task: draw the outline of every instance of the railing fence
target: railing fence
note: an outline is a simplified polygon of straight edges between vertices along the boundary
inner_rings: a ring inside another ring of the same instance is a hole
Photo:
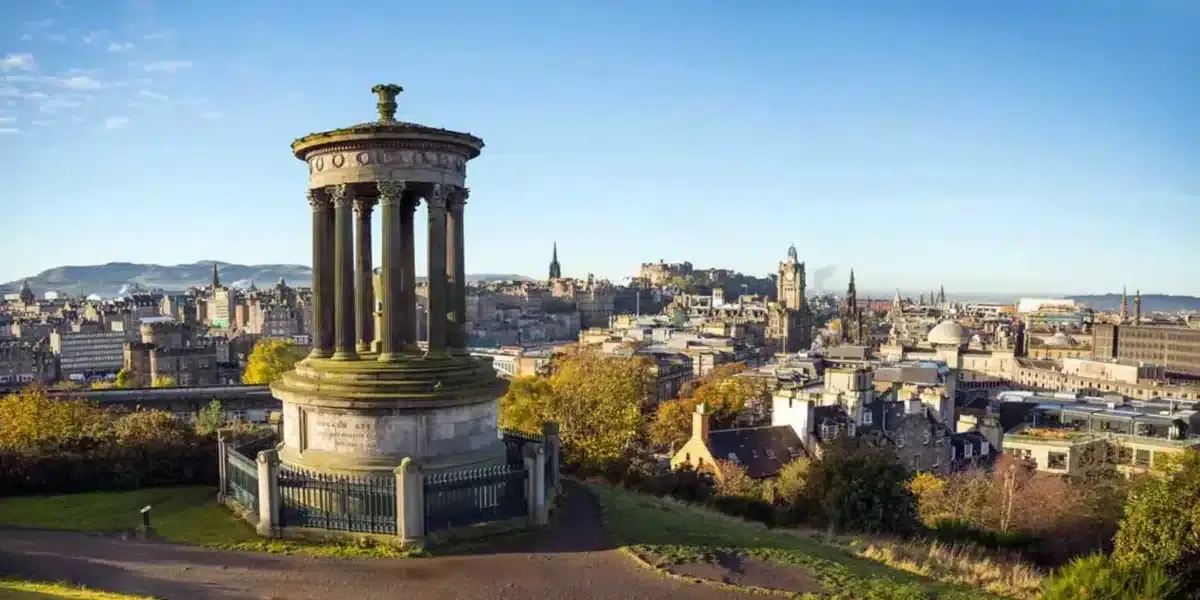
[[[396,535],[397,529],[396,479],[392,475],[369,476],[336,475],[317,472],[290,465],[280,465],[278,479],[280,498],[280,526],[308,527],[340,531]]]
[[[508,519],[527,515],[526,481],[527,473],[525,469],[505,465],[470,470],[441,473],[429,477],[424,481],[425,533],[429,533],[470,524]]]

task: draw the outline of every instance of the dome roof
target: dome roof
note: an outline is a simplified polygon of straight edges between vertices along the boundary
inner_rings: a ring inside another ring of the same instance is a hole
[[[968,344],[970,338],[967,332],[957,323],[951,320],[944,320],[928,332],[927,340],[930,344],[937,345],[963,346]]]
[[[1059,331],[1043,341],[1043,345],[1051,347],[1067,347],[1074,346],[1078,343],[1073,337],[1061,331]]]

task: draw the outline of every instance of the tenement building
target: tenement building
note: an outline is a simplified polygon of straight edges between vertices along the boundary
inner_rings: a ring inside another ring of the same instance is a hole
[[[308,357],[270,386],[273,395],[283,401],[283,440],[279,458],[286,464],[327,471],[390,473],[409,456],[427,471],[502,464],[506,453],[497,431],[497,403],[506,386],[492,368],[491,359],[471,356],[467,349],[464,213],[469,191],[465,186],[467,162],[479,155],[485,143],[474,135],[395,120],[397,85],[379,85],[372,89],[378,96],[379,120],[304,136],[291,144],[294,155],[305,162],[309,171],[308,202],[312,210],[312,348]],[[424,204],[427,247],[426,349],[418,347],[415,252],[416,210]],[[381,217],[380,326],[376,329],[371,236],[372,216],[377,206]]]

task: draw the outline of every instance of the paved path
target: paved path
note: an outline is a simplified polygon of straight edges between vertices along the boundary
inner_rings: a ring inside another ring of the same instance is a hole
[[[638,567],[614,549],[600,523],[598,507],[591,495],[578,486],[569,486],[554,524],[537,536],[490,550],[488,554],[409,559],[328,559],[214,551],[161,543],[126,541],[77,533],[27,530],[0,530],[0,573],[36,579],[68,581],[104,590],[147,595],[171,600],[244,599],[306,600],[395,598],[444,599],[636,599],[687,598],[691,600],[719,600],[748,597],[722,589],[670,579]]]

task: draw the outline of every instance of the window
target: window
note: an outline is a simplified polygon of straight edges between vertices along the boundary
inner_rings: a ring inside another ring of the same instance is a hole
[[[895,443],[898,449],[899,448],[903,448],[905,444],[903,437],[897,437]]]
[[[940,452],[934,452],[932,460],[932,468],[936,468],[940,466]]]
[[[923,433],[923,445],[929,445],[932,438],[932,434],[927,428]]]
[[[1056,452],[1048,452],[1047,469],[1063,470],[1067,470],[1067,459],[1068,457],[1066,453]]]
[[[1142,449],[1138,449],[1135,453],[1134,465],[1140,467],[1149,467],[1151,463],[1151,451]]]
[[[776,455],[773,449],[766,449],[765,451],[767,456],[772,460],[776,459]]]
[[[727,460],[735,464],[740,462],[736,454],[730,451],[727,455]]]
[[[873,422],[873,414],[869,411],[864,411],[862,415],[862,425],[871,425]]]
[[[921,468],[921,457],[918,453],[912,456],[912,465],[913,469],[919,471]]]
[[[968,443],[963,443],[963,458],[972,458],[973,454],[973,446]]]

